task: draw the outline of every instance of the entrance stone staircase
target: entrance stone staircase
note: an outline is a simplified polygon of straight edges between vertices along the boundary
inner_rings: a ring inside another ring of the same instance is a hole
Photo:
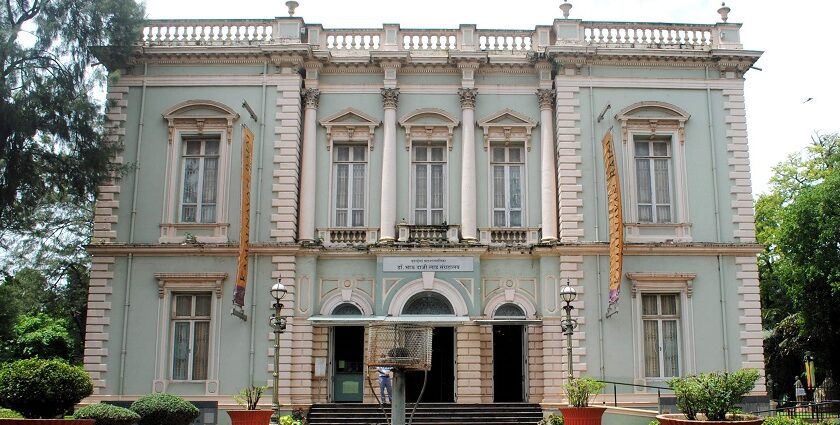
[[[409,418],[414,403],[407,403],[406,410],[406,425],[476,425],[499,424],[523,424],[534,425],[541,420],[543,415],[539,404],[517,403],[470,404],[440,403],[422,403],[418,406],[411,424]],[[388,424],[390,417],[390,406],[385,406],[386,416],[377,404],[332,404],[316,404],[311,407],[308,417],[310,425],[367,425]]]

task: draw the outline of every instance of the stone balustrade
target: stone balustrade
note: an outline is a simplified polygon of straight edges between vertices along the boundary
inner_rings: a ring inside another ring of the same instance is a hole
[[[715,26],[707,25],[675,24],[647,24],[600,22],[588,22],[583,24],[584,40],[587,44],[593,45],[615,47],[665,47],[669,46],[684,48],[709,48],[712,44],[712,34]]]
[[[318,50],[324,50],[340,55],[365,55],[375,52],[406,51],[421,55],[454,52],[485,52],[492,55],[526,56],[529,52],[566,46],[647,49],[683,49],[700,50],[723,49],[741,49],[739,34],[740,24],[720,23],[710,25],[691,24],[596,22],[573,20],[555,20],[552,25],[537,26],[534,30],[504,30],[478,29],[473,25],[462,25],[456,29],[403,29],[394,24],[386,24],[380,29],[326,29],[317,24],[306,24],[300,18],[277,18],[272,20],[152,20],[146,22],[139,45],[150,47],[161,46],[243,46],[285,44],[308,44]]]

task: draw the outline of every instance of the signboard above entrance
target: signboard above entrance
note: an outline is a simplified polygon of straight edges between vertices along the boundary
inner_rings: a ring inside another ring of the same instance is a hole
[[[474,269],[474,257],[383,257],[383,272],[472,272]]]

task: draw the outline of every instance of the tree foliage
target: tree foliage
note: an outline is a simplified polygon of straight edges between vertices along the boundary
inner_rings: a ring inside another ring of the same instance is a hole
[[[92,51],[98,46],[115,46],[101,52],[100,56],[115,66],[125,65],[132,42],[138,37],[144,9],[132,0],[5,0],[0,7],[0,114],[3,118],[0,122],[0,229],[26,230],[33,225],[35,212],[53,197],[81,206],[92,200],[96,187],[109,172],[109,156],[115,146],[106,142],[101,109],[92,93],[94,87],[102,82],[102,73],[93,71],[91,67],[97,60]]]
[[[840,376],[840,351],[836,350],[840,343],[840,322],[835,318],[840,317],[840,174],[837,166],[840,162],[840,135],[834,134],[817,136],[803,152],[795,154],[775,167],[770,192],[760,196],[756,203],[756,230],[758,241],[765,245],[765,250],[759,255],[759,267],[764,326],[767,331],[765,342],[765,361],[775,396],[792,395],[793,382],[802,372],[803,355],[810,351],[816,358],[818,376],[823,371],[831,371],[835,377]]]
[[[65,360],[69,360],[72,350],[73,342],[68,332],[66,320],[54,318],[44,313],[39,313],[32,315],[25,315],[19,316],[13,330],[13,338],[8,343],[7,350],[12,357],[21,359],[34,357],[49,358],[57,358]]]

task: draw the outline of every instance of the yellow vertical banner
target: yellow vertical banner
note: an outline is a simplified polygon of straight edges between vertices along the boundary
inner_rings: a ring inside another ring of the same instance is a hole
[[[242,125],[242,166],[241,189],[240,226],[237,274],[233,300],[234,312],[238,306],[240,314],[244,306],[244,301],[247,282],[248,270],[249,237],[250,217],[250,198],[252,158],[254,134],[247,126]],[[240,317],[245,317],[244,314],[236,315]]]
[[[624,241],[624,231],[620,184],[613,146],[612,128],[604,136],[602,140],[604,163],[606,178],[608,222],[609,234],[609,254],[610,258],[609,265],[609,304],[607,315],[609,317],[616,313],[622,277]]]

